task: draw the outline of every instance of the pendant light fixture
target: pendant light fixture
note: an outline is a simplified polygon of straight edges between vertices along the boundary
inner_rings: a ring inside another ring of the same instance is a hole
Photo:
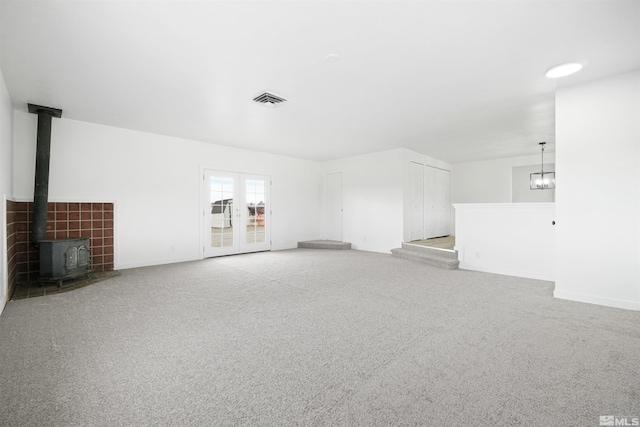
[[[540,142],[539,144],[541,147],[541,171],[537,173],[530,173],[530,190],[540,190],[555,189],[555,172],[544,172],[544,148],[547,142]]]

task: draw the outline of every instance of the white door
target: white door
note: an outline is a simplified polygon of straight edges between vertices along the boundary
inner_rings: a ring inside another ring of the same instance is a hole
[[[205,170],[203,176],[204,181],[203,190],[203,208],[204,241],[203,256],[208,257],[270,250],[270,180],[268,176],[244,174],[232,172]]]
[[[437,197],[436,193],[437,186],[436,182],[437,178],[436,173],[436,169],[431,167],[425,166],[424,171],[424,202],[425,206],[424,217],[424,238],[426,239],[434,237],[438,237],[437,234],[438,223],[437,218]]]
[[[325,173],[324,180],[324,197],[323,234],[325,239],[329,240],[342,241],[343,237],[342,233],[343,221],[343,193],[342,172]]]
[[[437,236],[447,236],[451,234],[451,201],[450,188],[451,186],[450,171],[440,169],[436,169],[436,174],[437,202],[436,206],[437,210],[436,214],[438,221],[436,232]]]
[[[409,184],[410,210],[410,239],[411,241],[423,239],[424,213],[424,165],[418,163],[410,162],[410,180]]]
[[[424,220],[424,239],[436,237],[446,236],[450,234],[451,207],[450,196],[450,172],[446,170],[425,166],[424,171],[425,175],[424,184],[424,203],[425,207]]]

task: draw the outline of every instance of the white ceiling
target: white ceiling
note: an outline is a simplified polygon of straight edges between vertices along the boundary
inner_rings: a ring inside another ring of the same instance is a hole
[[[322,160],[403,147],[452,163],[539,153],[538,141],[548,141],[548,152],[554,148],[554,91],[558,85],[573,84],[640,68],[640,1],[591,1],[284,1],[47,1],[1,1],[1,67],[15,108],[26,110],[26,102],[64,109],[62,117],[315,160]],[[568,60],[588,63],[580,73],[560,80],[548,80],[544,70]],[[266,90],[289,100],[275,109],[258,105],[251,100]],[[327,54],[339,54],[339,62],[327,62]]]

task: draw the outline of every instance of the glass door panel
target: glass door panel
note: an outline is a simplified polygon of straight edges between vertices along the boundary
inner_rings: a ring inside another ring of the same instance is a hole
[[[241,232],[241,248],[242,252],[252,252],[270,249],[269,228],[270,215],[269,206],[269,192],[270,182],[269,177],[253,175],[246,175],[241,175],[244,206],[246,214]]]
[[[246,219],[246,244],[265,243],[265,220],[264,216],[265,184],[263,180],[246,180],[245,195],[247,209],[248,215]]]
[[[210,199],[211,207],[211,247],[217,248],[233,246],[234,242],[233,234],[234,190],[233,192],[234,179],[228,177],[210,176],[211,195]]]
[[[213,256],[237,253],[239,249],[239,240],[237,223],[238,190],[239,180],[236,174],[216,171],[206,171],[204,175],[204,231],[205,235],[204,244],[204,256]]]

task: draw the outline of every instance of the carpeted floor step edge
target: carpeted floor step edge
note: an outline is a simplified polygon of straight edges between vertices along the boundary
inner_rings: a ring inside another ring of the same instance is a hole
[[[457,251],[454,251],[436,248],[418,245],[414,245],[409,243],[402,243],[402,249],[404,250],[441,257],[445,258],[458,259]]]
[[[408,259],[421,261],[424,260],[432,260],[435,262],[439,262],[453,265],[458,261],[447,257],[440,257],[435,255],[419,253],[419,252],[399,248],[391,250],[392,254],[398,257]]]
[[[459,265],[459,261],[449,258],[433,256],[429,256],[420,254],[410,251],[406,251],[402,249],[392,249],[392,254],[396,257],[412,261],[420,262],[426,264],[446,269],[457,269]]]
[[[457,269],[459,265],[459,261],[446,257],[442,257],[423,254],[413,251],[412,251],[399,248],[391,250],[393,256],[408,260],[415,261],[450,270]]]
[[[351,243],[347,242],[343,242],[326,240],[316,240],[314,241],[300,241],[297,246],[298,248],[317,249],[347,250],[351,248]]]

